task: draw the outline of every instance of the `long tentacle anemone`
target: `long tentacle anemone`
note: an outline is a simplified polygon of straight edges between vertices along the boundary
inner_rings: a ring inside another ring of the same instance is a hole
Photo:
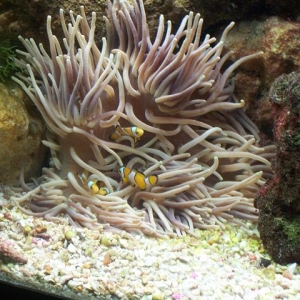
[[[142,0],[132,1],[132,5],[125,0],[108,1],[107,38],[103,38],[100,50],[95,41],[95,12],[89,24],[82,6],[80,16],[70,12],[70,23],[66,24],[62,10],[60,14],[62,29],[65,37],[61,43],[51,31],[51,16],[47,20],[47,29],[49,41],[49,52],[32,40],[20,38],[27,51],[17,51],[21,57],[17,63],[24,71],[14,78],[24,89],[44,117],[48,130],[47,138],[43,142],[51,151],[50,167],[43,170],[44,174],[34,185],[21,182],[27,193],[13,196],[12,200],[27,214],[57,221],[67,217],[71,225],[93,228],[103,226],[111,230],[123,229],[132,232],[140,232],[151,235],[181,235],[186,232],[194,235],[194,228],[215,228],[228,221],[241,224],[240,219],[257,220],[257,212],[253,206],[253,197],[265,180],[272,176],[269,160],[274,152],[273,146],[259,147],[258,129],[243,112],[244,101],[237,101],[233,93],[234,85],[233,72],[242,62],[259,57],[262,53],[257,53],[241,58],[226,68],[231,52],[223,54],[224,41],[234,22],[228,25],[219,41],[207,35],[201,40],[202,20],[199,14],[191,13],[184,17],[177,31],[173,34],[170,20],[165,24],[164,16],[160,17],[156,37],[151,41]],[[119,173],[121,166],[131,174],[122,179]],[[140,133],[138,137],[129,134],[132,128],[138,128]],[[141,189],[136,179],[146,184],[146,189]]]

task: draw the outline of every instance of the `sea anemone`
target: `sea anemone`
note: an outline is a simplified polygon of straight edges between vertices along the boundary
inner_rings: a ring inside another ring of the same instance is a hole
[[[60,15],[64,38],[61,44],[51,30],[51,16],[47,20],[47,29],[49,41],[49,53],[34,41],[20,38],[27,51],[18,51],[20,57],[16,64],[24,70],[13,79],[19,83],[35,104],[45,120],[48,130],[46,138],[43,142],[51,151],[50,167],[43,168],[43,175],[31,184],[26,184],[21,177],[22,194],[15,194],[11,199],[26,214],[57,222],[67,218],[72,225],[92,228],[103,227],[108,230],[123,230],[151,235],[170,235],[195,234],[194,228],[212,228],[223,227],[225,222],[243,223],[238,219],[257,220],[258,211],[253,207],[253,196],[272,173],[268,159],[273,155],[273,146],[259,147],[258,129],[243,112],[244,101],[238,101],[233,94],[234,86],[233,72],[241,63],[260,56],[261,52],[241,58],[225,69],[232,52],[222,55],[225,39],[234,22],[226,27],[219,41],[207,35],[201,41],[202,19],[199,14],[190,13],[184,17],[176,33],[172,33],[171,21],[165,23],[164,16],[160,15],[157,33],[152,43],[150,36],[142,0],[136,1],[108,1],[107,37],[102,39],[100,51],[95,40],[96,13],[92,13],[90,25],[82,6],[80,15],[75,16],[70,10],[70,23],[66,24],[62,9]],[[140,129],[139,137],[124,133],[124,127],[128,130]],[[120,175],[121,166],[132,175],[125,178]],[[142,180],[147,188],[142,188],[134,181]],[[112,140],[112,135],[117,129],[119,133]]]

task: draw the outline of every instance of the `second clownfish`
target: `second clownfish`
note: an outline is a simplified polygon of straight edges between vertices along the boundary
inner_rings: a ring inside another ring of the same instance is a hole
[[[122,127],[119,125],[118,125],[114,128],[116,129],[115,132],[110,135],[110,139],[114,141],[115,141],[122,136],[129,136],[133,138],[134,140],[134,142],[136,142],[143,136],[144,132],[144,130],[136,126],[128,127]]]
[[[88,171],[84,170],[81,175],[79,175],[80,178],[84,186],[90,190],[92,194],[98,194],[104,196],[110,193],[109,189],[106,186],[103,181],[96,179],[88,180]]]
[[[133,186],[137,186],[142,190],[146,189],[149,185],[155,185],[158,181],[158,176],[154,174],[154,175],[145,176],[143,173],[129,168],[127,167],[122,167],[118,170],[121,176],[124,183],[128,183],[128,182]]]
[[[94,194],[98,194],[104,196],[110,193],[108,189],[105,185],[104,182],[96,179],[88,181],[87,185],[90,191]]]

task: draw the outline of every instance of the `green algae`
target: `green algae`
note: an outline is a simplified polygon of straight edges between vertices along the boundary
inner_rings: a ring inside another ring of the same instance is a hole
[[[300,129],[297,129],[295,134],[292,135],[290,139],[290,143],[294,146],[300,146]]]
[[[4,45],[6,43],[2,44],[0,40],[0,82],[4,83],[5,82],[16,72],[20,70],[19,69],[16,65],[14,61],[15,53],[14,47]]]
[[[274,219],[275,223],[278,228],[281,228],[282,232],[286,235],[289,246],[295,246],[299,244],[300,242],[300,216],[297,216],[293,218],[289,216],[288,218],[280,217]]]

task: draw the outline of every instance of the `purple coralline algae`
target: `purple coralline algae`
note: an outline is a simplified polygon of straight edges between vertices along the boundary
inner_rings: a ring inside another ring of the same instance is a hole
[[[276,148],[276,155],[273,165],[275,176],[262,187],[255,201],[256,207],[260,209],[259,223],[258,227],[264,246],[275,261],[281,264],[285,264],[293,262],[300,263],[300,72],[294,72],[287,75],[285,74],[277,78],[274,82],[270,90],[270,97],[272,104],[274,116],[274,127],[273,129]]]

